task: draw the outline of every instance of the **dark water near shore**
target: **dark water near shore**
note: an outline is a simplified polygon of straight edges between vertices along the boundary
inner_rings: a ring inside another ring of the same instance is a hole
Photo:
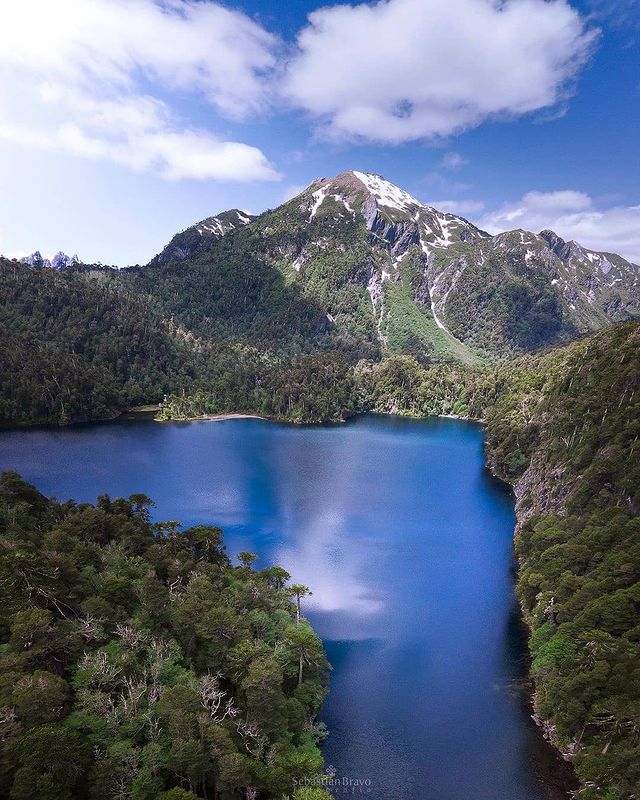
[[[229,554],[248,549],[260,554],[261,565],[276,562],[314,590],[305,610],[324,641],[333,666],[332,689],[322,715],[331,732],[324,753],[343,785],[335,790],[336,796],[363,796],[376,800],[547,800],[563,796],[551,787],[558,764],[531,721],[521,684],[526,670],[524,641],[514,601],[512,539],[514,521],[512,496],[484,470],[481,427],[452,420],[415,421],[367,415],[340,426],[290,427],[253,419],[183,424],[158,424],[148,420],[125,421],[63,430],[30,430],[0,433],[0,469],[15,469],[49,495],[93,502],[98,494],[127,495],[141,491],[156,500],[155,519],[179,519],[186,525],[208,521],[224,527]]]

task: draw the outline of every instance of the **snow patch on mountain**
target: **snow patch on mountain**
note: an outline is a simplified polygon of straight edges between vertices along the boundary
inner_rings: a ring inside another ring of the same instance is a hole
[[[410,194],[384,179],[380,176],[373,174],[353,171],[353,175],[364,185],[369,193],[375,197],[379,205],[389,208],[393,208],[403,212],[408,212],[417,206],[421,208],[423,204]]]
[[[201,235],[211,234],[217,236],[222,236],[225,234],[226,230],[221,220],[216,217],[213,217],[197,225],[196,230]],[[230,223],[229,224],[231,228],[235,227]]]
[[[19,259],[20,263],[35,267],[48,268],[59,270],[65,269],[73,265],[82,263],[77,255],[69,256],[61,251],[58,252],[50,259],[43,256],[40,251],[36,251],[30,255]]]
[[[329,188],[328,184],[320,188],[312,193],[312,201],[310,209],[309,222],[314,218],[325,199]]]
[[[308,220],[310,222],[316,215],[326,199],[330,198],[343,205],[348,212],[355,217],[356,211],[350,204],[347,198],[335,191],[336,188],[331,182],[322,186],[311,194],[311,199],[310,212]]]

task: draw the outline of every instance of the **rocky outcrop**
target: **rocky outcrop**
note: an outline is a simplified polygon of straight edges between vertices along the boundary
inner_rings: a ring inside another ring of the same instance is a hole
[[[58,270],[62,270],[74,265],[82,263],[77,255],[69,256],[61,251],[58,252],[50,259],[43,257],[40,251],[35,251],[33,254],[19,259],[21,263],[31,266],[43,268],[50,268]]]
[[[522,476],[513,487],[516,500],[516,531],[520,531],[531,517],[541,514],[563,514],[579,479],[566,483],[565,478],[566,469],[562,466],[552,466],[548,464],[544,451],[538,451],[534,455],[530,464]]]
[[[242,227],[256,220],[256,216],[247,214],[237,209],[233,209],[214,216],[209,217],[182,231],[174,236],[164,249],[150,261],[148,265],[161,265],[177,261],[183,261],[196,251],[207,241],[220,239],[238,228]]]

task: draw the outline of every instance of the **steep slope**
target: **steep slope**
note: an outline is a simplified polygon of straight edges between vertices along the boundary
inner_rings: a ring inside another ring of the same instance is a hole
[[[544,230],[539,235],[561,261],[565,269],[564,274],[560,273],[558,282],[564,298],[573,309],[578,304],[587,304],[593,314],[599,313],[609,320],[623,320],[625,315],[636,316],[640,315],[640,268],[616,254],[588,250],[574,241],[566,242],[550,230]]]
[[[470,254],[444,267],[445,272],[453,272],[456,278],[448,297],[446,319],[453,332],[462,339],[485,349],[514,353],[570,339],[620,321],[640,315],[640,268],[617,256],[593,253],[573,243],[567,244],[548,230],[539,235],[518,230],[499,234],[484,241]],[[472,318],[464,310],[469,308],[475,309]]]
[[[207,218],[184,230],[175,235],[162,251],[151,260],[150,264],[162,264],[170,262],[183,260],[197,250],[203,242],[210,238],[219,239],[241,226],[249,224],[257,218],[253,215],[247,214],[237,209],[233,209]]]
[[[518,592],[531,631],[532,674],[536,687],[536,710],[552,741],[573,761],[584,786],[579,795],[587,800],[630,800],[640,793],[640,500],[640,462],[637,451],[640,432],[640,322],[614,326],[558,350],[521,358],[501,368],[497,386],[498,399],[487,415],[487,451],[492,469],[514,485],[517,501],[516,549],[521,564]]]
[[[290,202],[221,237],[199,238],[199,249],[180,259],[187,272],[194,267],[203,278],[203,299],[214,300],[210,286],[235,279],[226,266],[243,250],[251,261],[274,269],[325,313],[319,327],[330,328],[332,346],[338,341],[356,356],[374,358],[395,353],[411,354],[423,362],[456,360],[473,364],[487,358],[500,358],[563,341],[640,314],[640,268],[617,256],[594,253],[545,231],[540,235],[517,230],[492,237],[461,217],[434,209],[377,175],[355,171],[318,180]],[[150,276],[147,291],[157,291],[170,312],[180,313],[179,286],[172,280],[170,297],[162,276]],[[260,305],[253,307],[256,315],[270,312]],[[244,305],[249,309],[253,301],[249,295]]]
[[[429,208],[380,177],[358,173],[346,173],[335,178],[318,180],[299,196],[221,239],[209,240],[180,262],[179,273],[173,264],[161,273],[152,268],[144,271],[145,290],[158,296],[167,313],[184,314],[179,283],[184,280],[191,295],[196,283],[201,322],[209,333],[229,306],[220,309],[219,297],[241,286],[249,262],[252,276],[268,273],[280,275],[286,286],[319,309],[312,333],[327,333],[323,345],[348,351],[353,358],[378,358],[387,352],[410,352],[425,360],[477,360],[477,355],[450,334],[433,310],[426,272],[429,254],[453,244],[487,236],[465,220]],[[242,306],[245,316],[264,319],[275,312],[249,289],[243,292]]]

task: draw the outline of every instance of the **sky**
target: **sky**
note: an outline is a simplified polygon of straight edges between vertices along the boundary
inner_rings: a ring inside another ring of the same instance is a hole
[[[353,169],[382,174],[426,203],[466,217],[492,233],[519,227],[537,232],[545,227],[596,250],[612,251],[640,264],[640,0],[391,0],[327,4],[301,0],[0,0],[0,252],[13,258],[35,251],[77,253],[83,261],[119,265],[146,263],[179,230],[217,212],[236,207],[255,213],[280,205],[317,178]]]

